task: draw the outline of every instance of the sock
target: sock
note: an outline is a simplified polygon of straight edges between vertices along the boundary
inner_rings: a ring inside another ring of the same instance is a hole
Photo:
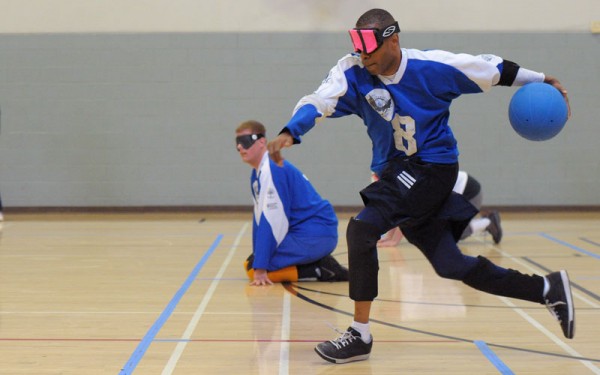
[[[544,281],[543,297],[545,297],[547,294],[550,288],[550,286],[549,282],[546,277],[543,277]]]
[[[361,334],[361,338],[364,342],[368,344],[371,340],[372,338],[370,332],[370,328],[369,323],[361,323],[354,321],[353,321],[351,325],[352,329],[353,328]]]
[[[489,226],[491,222],[490,219],[486,218],[477,218],[470,221],[469,225],[471,228],[473,234],[480,234]]]

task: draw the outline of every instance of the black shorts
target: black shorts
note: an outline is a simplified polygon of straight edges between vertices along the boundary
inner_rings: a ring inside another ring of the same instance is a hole
[[[436,246],[443,230],[449,227],[457,241],[473,216],[477,214],[478,210],[462,196],[452,192],[458,172],[458,164],[435,164],[423,162],[417,156],[408,158],[398,158],[391,161],[381,175],[379,180],[366,187],[360,193],[365,206],[375,208],[389,225],[389,227],[400,227],[407,240],[422,249]]]

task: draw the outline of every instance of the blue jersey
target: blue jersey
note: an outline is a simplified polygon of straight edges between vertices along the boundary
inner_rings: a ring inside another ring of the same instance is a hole
[[[285,160],[281,168],[265,154],[257,171],[253,169],[251,176],[251,187],[254,204],[253,227],[253,248],[254,256],[253,269],[261,269],[274,270],[293,265],[312,263],[331,253],[337,244],[338,231],[337,233],[338,220],[331,204],[320,196],[306,177],[297,168]]]
[[[430,163],[450,164],[458,162],[458,152],[456,140],[449,126],[449,110],[452,100],[463,94],[485,92],[500,81],[504,60],[498,56],[457,54],[439,50],[425,51],[401,48],[402,58],[398,72],[392,76],[372,76],[363,65],[359,55],[354,53],[344,56],[330,71],[326,78],[315,92],[302,98],[297,105],[293,115],[286,127],[297,143],[300,137],[311,129],[321,117],[339,117],[354,114],[362,118],[373,146],[371,170],[379,174],[392,158],[415,155]]]

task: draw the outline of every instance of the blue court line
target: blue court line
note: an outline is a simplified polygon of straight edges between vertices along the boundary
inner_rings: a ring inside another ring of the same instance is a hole
[[[475,339],[474,343],[479,349],[494,366],[498,369],[501,374],[506,375],[514,375],[514,372],[500,360],[498,356],[494,353],[484,341],[476,340]]]
[[[168,319],[185,293],[195,279],[201,269],[217,247],[224,235],[219,234],[211,246],[197,264],[181,287],[146,334],[132,354],[128,361],[123,367],[118,375],[128,375],[132,374],[148,348],[162,327]]]
[[[545,238],[565,246],[570,248],[578,252],[582,253],[600,260],[600,255],[586,250],[578,247],[566,242],[553,237],[545,233],[540,233],[541,236]]]

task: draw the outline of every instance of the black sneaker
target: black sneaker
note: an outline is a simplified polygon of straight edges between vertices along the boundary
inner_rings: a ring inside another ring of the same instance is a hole
[[[362,340],[360,333],[351,327],[349,327],[339,338],[318,344],[315,348],[316,353],[321,357],[327,361],[338,364],[341,364],[349,362],[365,360],[369,357],[373,343],[373,339],[371,335],[371,342],[367,344]]]
[[[318,281],[348,281],[349,279],[348,273],[348,269],[340,265],[335,258],[330,255],[323,258],[317,262],[318,266]]]
[[[559,322],[565,337],[571,339],[574,337],[575,329],[575,316],[574,307],[568,275],[566,271],[562,270],[561,271],[548,274],[546,277],[550,285],[550,289],[544,298],[546,306],[550,312]]]
[[[495,244],[500,243],[503,234],[501,226],[501,222],[500,217],[498,211],[492,211],[487,217],[490,221],[490,223],[486,229],[486,231],[490,233]]]

